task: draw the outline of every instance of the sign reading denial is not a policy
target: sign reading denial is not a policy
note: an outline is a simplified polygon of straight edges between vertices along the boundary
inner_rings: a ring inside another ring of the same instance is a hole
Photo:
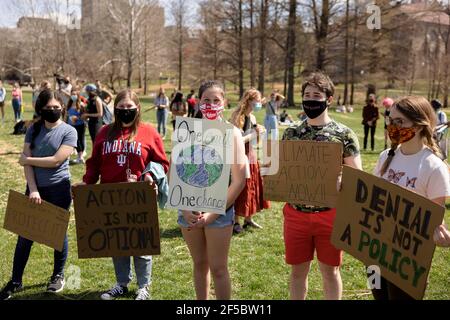
[[[70,213],[63,209],[42,200],[42,205],[37,205],[30,202],[29,197],[10,189],[4,224],[4,229],[19,235],[26,239],[34,241],[48,246],[62,252],[65,237],[70,219]]]
[[[342,249],[369,266],[379,266],[382,276],[403,290],[416,299],[422,299],[424,295],[435,247],[433,236],[435,228],[442,223],[445,209],[437,204],[415,193],[377,177],[344,165],[342,188],[338,201],[337,212],[332,237],[332,243],[338,248]]]
[[[287,202],[289,203],[330,207],[336,206],[338,196],[337,185],[338,178],[341,172],[342,162],[342,144],[333,142],[303,141],[301,140],[282,140],[279,149],[272,150],[273,154],[279,152],[280,155],[272,154],[272,159],[279,158],[279,169],[277,174],[273,175],[268,175],[264,177],[264,199],[269,200]]]
[[[137,256],[156,255],[160,254],[160,241],[156,194],[147,181],[137,183],[126,183],[93,185],[81,186],[74,188],[74,201],[78,249],[79,259],[106,257]]]
[[[177,117],[173,144],[170,174],[170,186],[168,204],[169,208],[192,211],[207,212],[224,215],[227,208],[227,192],[230,176],[231,164],[234,160],[234,146],[233,125],[215,121],[204,120],[189,118]]]

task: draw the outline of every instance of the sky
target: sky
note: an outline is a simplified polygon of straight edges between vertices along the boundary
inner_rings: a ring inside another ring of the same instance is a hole
[[[31,12],[29,3],[34,3],[37,12],[35,16],[45,16],[44,12],[49,12],[46,9],[46,4],[51,2],[54,9],[59,5],[59,10],[53,10],[55,11],[59,11],[59,15],[58,20],[64,24],[67,19],[67,2],[69,5],[69,13],[74,13],[77,18],[81,18],[81,0],[17,0],[13,1],[9,0],[0,0],[0,27],[14,28],[17,24],[18,19],[25,15],[31,16]],[[195,9],[198,5],[199,0],[188,0],[190,6]],[[169,0],[159,0],[159,1],[167,10],[169,1]],[[171,20],[166,9],[166,24],[172,24]],[[52,17],[56,20],[56,14]]]

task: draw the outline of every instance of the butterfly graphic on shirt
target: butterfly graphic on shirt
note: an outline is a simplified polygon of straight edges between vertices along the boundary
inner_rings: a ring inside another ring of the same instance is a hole
[[[388,177],[388,181],[391,182],[398,184],[399,182],[406,173],[401,171],[395,172],[394,170],[390,169],[389,170]]]
[[[417,177],[411,179],[408,177],[407,176],[407,180],[406,187],[412,186],[410,187],[415,189],[416,188],[415,185],[417,181]]]

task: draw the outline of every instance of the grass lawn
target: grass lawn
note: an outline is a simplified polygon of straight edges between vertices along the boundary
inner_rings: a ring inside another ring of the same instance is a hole
[[[232,299],[288,299],[288,290],[289,268],[284,261],[284,249],[282,233],[282,203],[272,203],[271,209],[257,215],[255,220],[265,228],[257,231],[247,231],[238,236],[233,236],[229,264],[232,282]],[[111,259],[79,260],[77,256],[75,226],[74,217],[72,213],[69,229],[70,251],[67,263],[66,278],[73,275],[74,266],[81,270],[81,281],[79,289],[66,289],[63,294],[57,297],[44,294],[46,284],[53,270],[53,250],[38,244],[34,245],[24,276],[25,291],[14,297],[18,299],[98,299],[100,293],[115,283],[114,271]],[[162,255],[154,257],[153,274],[153,282],[151,288],[152,299],[176,299],[185,300],[195,299],[195,295],[192,277],[192,266],[189,253],[176,222],[177,216],[175,211],[163,210],[159,212],[160,219]],[[2,226],[9,189],[25,191],[25,182],[23,171],[17,162],[22,149],[24,136],[12,136],[13,120],[12,106],[8,103],[5,108],[7,116],[5,125],[0,128],[0,222]],[[450,250],[439,249],[435,252],[426,299],[450,299],[450,291],[448,287],[450,276]],[[344,299],[373,299],[366,285],[365,269],[362,263],[345,254],[342,270],[344,286]],[[2,286],[10,279],[14,252],[17,236],[0,228],[0,285]],[[382,122],[380,120],[376,138],[376,151],[362,153],[364,171],[372,172],[379,154],[384,146]],[[362,142],[361,110],[357,108],[354,114],[345,114],[331,113],[335,119],[354,129]],[[322,283],[317,263],[314,263],[309,281],[309,299],[322,299]],[[75,166],[71,168],[72,182],[80,182],[84,171],[84,166]],[[24,94],[26,109],[25,118],[29,120],[32,116],[30,92]],[[144,121],[155,123],[155,111],[144,113]],[[260,124],[263,120],[264,112],[260,112],[256,115]],[[150,99],[143,99],[144,106],[148,109]],[[166,140],[166,149],[169,153],[170,142]],[[91,150],[90,139],[88,139],[88,155]],[[447,211],[447,224],[450,219]],[[232,112],[226,110],[227,116]],[[133,284],[132,289],[137,287]]]

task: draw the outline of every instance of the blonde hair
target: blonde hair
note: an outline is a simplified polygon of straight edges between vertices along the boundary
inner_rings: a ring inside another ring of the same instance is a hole
[[[433,134],[437,120],[433,108],[428,100],[419,96],[406,96],[396,101],[392,106],[395,108],[414,124],[413,126],[421,128],[420,134],[424,144],[437,156],[442,159],[442,154],[437,144],[433,138]],[[392,143],[388,156],[383,165],[380,171],[381,177],[385,174],[389,168],[399,144]]]
[[[253,88],[249,89],[245,93],[238,106],[232,114],[230,122],[237,127],[241,129],[242,129],[245,123],[245,113],[249,111],[248,110],[252,108],[251,103],[249,102],[257,100],[258,98],[261,99],[261,94],[257,89]]]

